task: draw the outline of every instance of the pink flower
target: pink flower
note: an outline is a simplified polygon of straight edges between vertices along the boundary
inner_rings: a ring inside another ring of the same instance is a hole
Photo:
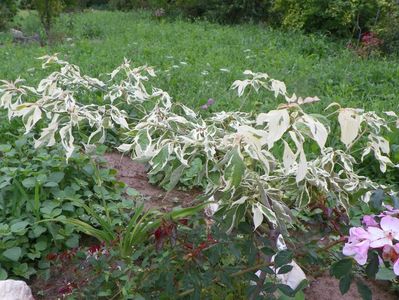
[[[369,234],[366,230],[361,227],[354,227],[349,230],[350,235],[348,241],[360,240],[364,240],[369,239],[370,235]]]
[[[365,215],[364,217],[363,215],[362,222],[363,224],[368,227],[379,227],[379,225],[375,220],[373,215]]]
[[[377,227],[369,227],[367,230],[370,235],[370,247],[375,248],[379,248],[388,245],[392,246],[393,244],[392,242],[394,239],[399,240],[399,219],[388,215],[383,217],[380,222],[381,229]]]
[[[350,229],[350,235],[348,241],[345,245],[343,249],[343,254],[347,256],[352,256],[360,265],[364,265],[367,261],[368,252],[370,244],[369,237],[369,233],[361,227],[354,227]]]

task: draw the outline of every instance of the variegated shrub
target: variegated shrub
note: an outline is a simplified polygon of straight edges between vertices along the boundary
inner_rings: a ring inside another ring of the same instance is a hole
[[[127,133],[127,141],[117,149],[124,152],[131,151],[133,158],[148,162],[151,167],[150,175],[160,184],[169,190],[179,184],[202,186],[210,197],[220,204],[219,210],[230,220],[232,226],[245,216],[251,214],[256,229],[265,221],[283,230],[292,220],[290,208],[307,206],[310,202],[331,200],[338,206],[349,208],[351,201],[358,201],[360,194],[378,187],[372,180],[358,174],[357,167],[359,161],[372,152],[374,157],[379,162],[381,171],[385,173],[387,166],[396,167],[389,158],[389,143],[383,136],[384,131],[391,130],[392,124],[375,113],[349,108],[343,108],[336,104],[328,106],[326,115],[307,114],[304,106],[320,100],[316,97],[301,98],[287,93],[285,83],[269,78],[268,74],[245,71],[249,78],[242,81],[236,80],[231,87],[238,90],[238,95],[242,96],[247,86],[259,91],[262,87],[272,92],[276,98],[282,98],[286,101],[274,110],[253,116],[248,114],[237,112],[218,112],[205,119],[190,109],[180,104],[165,107],[161,102],[156,107]],[[338,122],[340,126],[340,140],[343,144],[337,145],[329,125]],[[364,150],[360,157],[356,155],[360,146]],[[395,117],[394,112],[388,112],[388,116]],[[333,107],[339,108],[332,112]]]
[[[45,56],[40,58],[45,61],[41,67],[46,68],[52,64],[60,65],[60,70],[53,72],[47,77],[40,81],[37,87],[25,86],[23,80],[18,79],[14,82],[2,81],[3,85],[0,86],[0,108],[7,109],[9,119],[21,117],[25,127],[25,133],[29,132],[37,125],[39,121],[45,119],[40,135],[35,141],[35,147],[46,146],[53,146],[58,139],[64,147],[67,159],[71,156],[75,148],[75,138],[74,131],[83,126],[90,126],[90,133],[87,139],[80,141],[89,150],[95,143],[104,143],[106,130],[118,126],[125,131],[129,129],[128,121],[126,112],[119,107],[125,103],[129,105],[134,104],[134,108],[139,111],[143,110],[142,103],[153,97],[161,96],[167,107],[169,99],[162,91],[156,89],[150,94],[146,91],[145,82],[151,77],[155,76],[154,69],[145,66],[137,68],[132,68],[127,60],[110,74],[108,80],[104,81],[81,74],[79,67],[61,60],[56,56]],[[93,104],[99,98],[102,105]]]
[[[35,147],[51,146],[60,140],[69,159],[79,141],[88,149],[105,141],[105,131],[118,125],[120,137],[124,142],[117,149],[123,152],[130,152],[133,159],[149,163],[151,180],[169,190],[177,185],[202,187],[209,199],[219,203],[219,211],[230,223],[232,228],[243,218],[253,218],[254,227],[258,228],[264,222],[285,232],[286,226],[293,221],[291,208],[300,208],[317,201],[329,202],[346,209],[368,191],[378,188],[378,184],[358,172],[358,163],[371,154],[379,163],[381,172],[385,172],[388,167],[396,167],[389,158],[390,148],[389,143],[384,137],[384,133],[393,129],[398,123],[395,112],[387,112],[384,118],[373,112],[366,112],[353,108],[343,108],[337,104],[330,105],[324,114],[311,114],[306,112],[306,106],[319,101],[317,97],[302,98],[288,94],[284,83],[273,79],[264,73],[244,72],[248,79],[235,81],[232,86],[241,97],[247,88],[253,88],[256,92],[265,89],[274,93],[275,98],[286,100],[274,110],[255,115],[239,112],[217,112],[205,118],[191,109],[181,104],[173,103],[167,92],[153,88],[150,94],[145,87],[149,78],[155,76],[154,69],[145,66],[133,68],[127,60],[109,75],[108,82],[82,75],[78,67],[61,60],[54,56],[45,56],[43,67],[47,67],[50,63],[57,63],[61,68],[42,80],[36,88],[23,85],[22,79],[12,82],[2,81],[0,107],[7,109],[9,118],[21,117],[28,133],[42,120],[41,132],[35,142]],[[122,107],[129,111],[139,111],[142,116],[138,121],[129,117]],[[81,139],[78,133],[84,125],[89,133],[86,139]],[[101,105],[87,103],[95,98],[101,99]],[[339,123],[340,133],[330,125]]]

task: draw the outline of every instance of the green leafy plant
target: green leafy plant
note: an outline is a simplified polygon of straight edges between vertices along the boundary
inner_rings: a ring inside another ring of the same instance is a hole
[[[29,278],[40,269],[45,269],[49,266],[44,259],[49,252],[69,248],[73,248],[79,245],[80,236],[72,225],[64,224],[54,224],[42,221],[58,217],[67,218],[83,218],[85,203],[100,204],[99,214],[111,214],[113,210],[111,202],[120,203],[123,185],[116,181],[114,172],[107,169],[100,169],[88,156],[77,153],[66,163],[63,151],[58,147],[49,151],[43,148],[36,150],[30,146],[27,135],[12,142],[0,145],[1,166],[0,173],[0,187],[1,227],[0,250],[1,279],[15,276]],[[118,222],[116,217],[113,222]],[[83,220],[90,222],[87,218]]]
[[[253,294],[256,286],[250,282],[258,277],[253,274],[261,269],[269,273],[264,285],[257,292],[268,297],[283,295],[293,296],[301,291],[306,284],[305,281],[293,288],[278,279],[291,270],[292,252],[285,250],[276,252],[266,239],[255,240],[247,224],[241,223],[241,230],[233,234],[227,234],[215,224],[210,226],[198,212],[204,205],[194,208],[177,210],[163,216],[154,223],[148,223],[153,230],[145,233],[145,239],[137,241],[128,251],[129,255],[123,255],[122,247],[126,236],[131,236],[133,227],[122,229],[116,240],[111,243],[100,243],[87,248],[82,248],[70,255],[62,253],[52,255],[51,260],[55,267],[55,272],[63,273],[73,264],[77,265],[72,278],[66,285],[58,289],[58,293],[78,297],[94,294],[100,297],[108,297],[112,295],[123,298],[130,297],[182,298],[209,297],[213,299],[230,297],[244,299]],[[276,254],[274,262],[263,261],[263,253]],[[132,218],[141,213],[139,208]]]
[[[319,31],[335,35],[347,37],[353,36],[360,39],[361,34],[368,31],[379,21],[392,10],[398,9],[397,4],[393,1],[379,1],[381,0],[365,1],[361,0],[349,1],[336,0],[327,2],[318,0],[306,1],[278,0],[273,5],[273,10],[277,15],[276,19],[279,24],[285,27],[302,30],[309,32]]]
[[[0,4],[0,30],[4,30],[7,26],[10,21],[12,21],[13,17],[16,15],[17,11],[17,5],[16,1],[10,0],[2,0]]]
[[[62,11],[63,7],[63,3],[62,0],[34,0],[34,8],[38,11],[39,17],[40,19],[46,34],[49,39],[51,36],[51,31],[55,21]]]

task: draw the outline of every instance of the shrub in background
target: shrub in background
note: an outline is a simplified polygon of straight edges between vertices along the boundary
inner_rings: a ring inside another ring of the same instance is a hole
[[[137,0],[110,0],[109,4],[111,8],[121,10],[142,8],[159,9],[164,9],[169,15],[176,16],[182,16],[193,19],[200,18],[204,18],[222,23],[238,23],[248,21],[266,21],[271,5],[271,0],[227,0],[223,1],[217,0]]]
[[[108,4],[111,9],[123,10],[138,9],[149,9],[172,8],[172,10],[175,6],[175,1],[163,0],[108,0]]]
[[[185,16],[194,18],[199,17],[205,17],[210,20],[216,21],[222,23],[239,23],[247,21],[266,21],[270,10],[271,4],[270,0],[228,0],[224,1],[214,0],[209,1],[201,0],[192,0],[188,1],[182,0],[176,0],[174,3],[175,8],[181,12]]]
[[[33,7],[33,0],[20,0],[18,5],[20,9],[32,9]]]
[[[379,37],[382,41],[381,50],[386,53],[391,53],[398,52],[399,46],[399,3],[394,2],[390,1],[384,8],[383,12],[375,24],[372,29]]]
[[[34,6],[38,13],[42,24],[46,33],[47,37],[49,37],[51,32],[51,30],[55,20],[59,15],[62,11],[63,7],[63,2],[60,0],[34,0]]]
[[[0,3],[0,30],[2,30],[6,28],[9,21],[10,22],[17,13],[17,4],[15,0],[2,0]]]
[[[322,0],[276,0],[273,5],[273,20],[276,25],[292,29],[298,29],[307,32],[322,32],[337,36],[346,37],[354,36],[360,39],[361,35],[365,32],[370,31],[379,21],[387,18],[390,13],[392,17],[392,11],[398,10],[398,3],[393,0],[353,0],[349,1],[343,0],[326,1]]]

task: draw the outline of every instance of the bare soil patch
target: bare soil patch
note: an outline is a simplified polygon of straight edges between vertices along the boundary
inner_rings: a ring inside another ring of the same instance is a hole
[[[128,186],[135,189],[146,197],[145,205],[146,209],[153,208],[163,211],[168,211],[177,206],[186,207],[192,206],[196,197],[202,193],[198,190],[184,191],[174,190],[167,192],[161,188],[153,185],[148,182],[147,170],[145,165],[141,163],[135,162],[128,156],[124,156],[119,153],[108,153],[104,155],[108,163],[108,167],[116,169],[118,172],[117,178]]]
[[[310,286],[305,290],[305,294],[306,300],[360,300],[362,299],[359,293],[358,293],[356,284],[353,281],[349,291],[345,295],[341,295],[339,288],[339,281],[336,279],[326,274],[316,278],[310,279]],[[399,299],[398,296],[393,294],[389,289],[389,284],[383,284],[383,282],[377,281],[368,281],[367,286],[371,289],[372,293],[372,300],[395,300]]]

